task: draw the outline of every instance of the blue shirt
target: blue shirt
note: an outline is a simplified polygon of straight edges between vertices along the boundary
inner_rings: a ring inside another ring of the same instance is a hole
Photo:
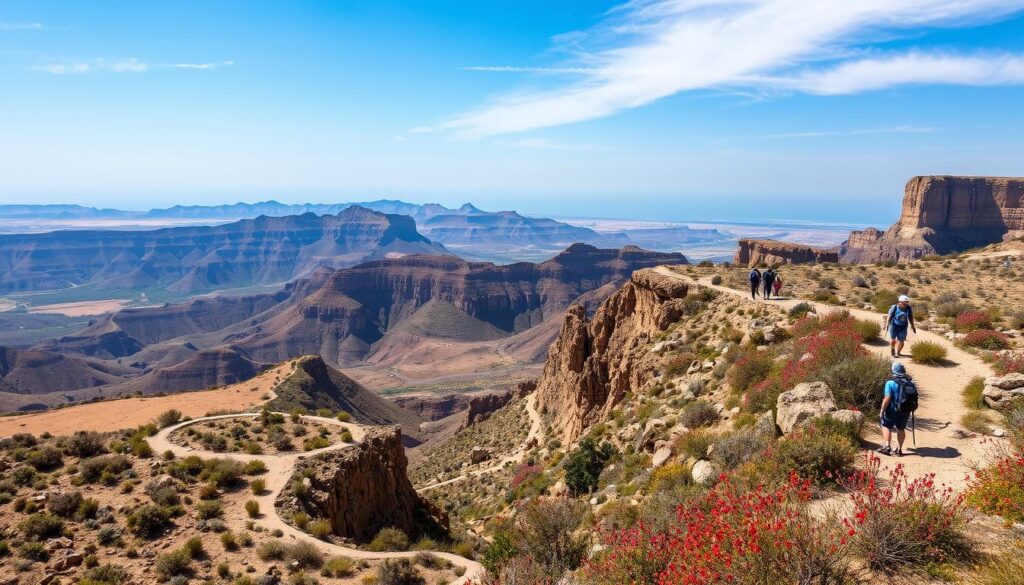
[[[900,308],[898,304],[892,306],[889,311],[890,323],[891,326],[899,328],[904,328],[909,325],[909,321],[913,316],[913,311],[911,306],[908,306],[905,310]]]
[[[890,398],[890,402],[885,410],[890,413],[895,413],[895,406],[899,398],[899,384],[893,380],[886,381],[884,388],[884,397]]]

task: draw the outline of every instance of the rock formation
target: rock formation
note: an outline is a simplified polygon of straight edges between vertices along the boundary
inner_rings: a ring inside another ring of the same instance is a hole
[[[1016,373],[1011,373],[1001,377],[995,376],[986,378],[983,393],[984,400],[990,407],[1004,409],[1008,408],[1014,404],[1016,400],[1024,396],[1024,374]]]
[[[593,318],[588,318],[582,305],[573,305],[566,313],[559,336],[550,348],[543,374],[537,384],[537,399],[540,410],[553,419],[553,432],[566,444],[575,441],[588,426],[606,418],[629,388],[639,387],[651,372],[638,369],[639,358],[633,350],[651,336],[663,331],[683,314],[683,303],[689,289],[683,281],[662,275],[651,269],[636,271],[625,285],[598,308]]]
[[[734,261],[735,265],[746,266],[755,266],[763,264],[771,266],[785,264],[834,263],[838,261],[838,252],[814,247],[807,245],[772,240],[756,239],[740,239]]]
[[[1024,178],[933,176],[919,176],[911,179],[906,186],[901,215],[898,222],[884,232],[874,228],[852,232],[848,240],[840,246],[840,261],[850,263],[867,263],[882,260],[896,260],[911,259],[932,254],[946,254],[1024,236]]]
[[[301,462],[296,471],[298,475],[308,477],[308,492],[300,500],[287,490],[279,496],[276,505],[285,508],[304,508],[311,516],[328,519],[334,534],[361,543],[371,540],[382,528],[396,527],[411,537],[434,534],[439,528],[447,531],[448,517],[418,495],[407,476],[407,461],[402,444],[401,431],[396,427],[368,428],[362,442],[354,446],[317,455]]]
[[[777,400],[777,424],[783,433],[787,434],[804,427],[813,419],[833,412],[837,410],[835,400],[831,389],[826,382],[820,382],[800,383],[791,390],[781,393]]]

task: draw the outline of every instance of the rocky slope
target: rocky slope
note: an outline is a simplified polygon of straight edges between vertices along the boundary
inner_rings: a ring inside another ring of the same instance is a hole
[[[840,261],[850,263],[867,263],[882,260],[906,260],[933,254],[946,254],[1024,236],[1024,178],[936,176],[919,176],[911,179],[906,186],[901,215],[898,222],[883,232],[874,228],[852,232],[849,239],[840,246]]]
[[[753,239],[740,239],[734,260],[734,264],[742,266],[757,266],[762,264],[771,266],[785,264],[833,263],[838,262],[838,253],[833,250],[828,250],[806,245],[773,240]]]
[[[351,539],[361,543],[370,540],[383,528],[395,527],[410,535],[430,534],[439,528],[447,529],[447,517],[418,495],[407,477],[407,461],[402,444],[401,431],[396,427],[377,427],[368,429],[361,444],[309,458],[298,466],[297,473],[308,478],[308,490],[301,500],[289,491],[283,492],[276,504],[286,510],[303,508],[311,517],[328,519],[335,535]]]
[[[632,350],[651,337],[663,331],[683,315],[688,288],[681,280],[666,277],[651,269],[637,271],[623,287],[599,307],[592,318],[588,318],[583,308],[576,304],[567,311],[558,339],[550,348],[543,374],[537,385],[537,402],[541,412],[553,416],[553,431],[566,445],[578,438],[586,427],[606,418],[630,388],[639,387],[652,373],[639,367],[639,358]]]
[[[217,226],[183,227],[143,231],[62,231],[39,234],[0,235],[0,292],[20,292],[64,289],[88,284],[93,289],[120,291],[158,288],[175,293],[188,294],[227,288],[282,282],[308,274],[320,267],[348,267],[370,259],[402,254],[434,254],[446,251],[417,232],[414,221],[406,216],[384,214],[360,207],[350,207],[335,215],[318,216],[312,213],[283,217],[260,217]]]

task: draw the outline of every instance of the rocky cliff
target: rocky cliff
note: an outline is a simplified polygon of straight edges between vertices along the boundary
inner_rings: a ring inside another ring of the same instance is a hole
[[[257,284],[282,282],[308,274],[321,266],[345,267],[388,255],[446,253],[444,246],[432,242],[417,232],[412,217],[383,214],[354,205],[335,215],[318,216],[312,213],[283,217],[259,217],[216,226],[181,227],[142,231],[60,231],[38,234],[0,235],[0,293],[64,289],[88,283],[94,289],[121,291],[159,288],[176,293],[187,294]]]
[[[805,245],[774,240],[752,239],[740,239],[734,261],[736,265],[745,266],[793,264],[828,263],[838,262],[838,253],[834,250],[828,250]]]
[[[558,339],[552,344],[537,389],[538,406],[545,415],[552,419],[553,431],[566,444],[575,441],[588,426],[606,418],[630,388],[639,387],[651,372],[640,369],[640,358],[634,350],[650,337],[663,331],[683,314],[688,288],[683,281],[660,274],[651,268],[635,272],[621,289],[599,306],[593,318],[588,318],[582,305],[573,305],[566,313]]]
[[[866,263],[881,260],[911,259],[931,254],[947,254],[1012,238],[1024,236],[1024,178],[935,176],[919,176],[911,179],[906,185],[901,214],[898,222],[883,232],[874,228],[852,232],[848,240],[840,246],[840,261],[852,263]]]
[[[401,431],[396,427],[369,427],[360,444],[308,458],[298,465],[297,475],[308,477],[309,487],[305,496],[297,498],[289,491],[281,492],[276,505],[289,509],[302,508],[312,516],[328,519],[334,534],[360,543],[369,541],[384,527],[396,527],[413,538],[447,528],[447,516],[418,495],[407,476],[407,461],[402,444]]]

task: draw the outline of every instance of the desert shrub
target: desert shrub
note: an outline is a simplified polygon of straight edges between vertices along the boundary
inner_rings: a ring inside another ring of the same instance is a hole
[[[852,467],[858,454],[857,446],[847,435],[812,426],[803,431],[791,434],[775,443],[761,466],[762,472],[777,483],[784,481],[793,473],[821,485],[832,484],[843,478]]]
[[[877,312],[887,313],[893,304],[895,304],[899,295],[897,292],[886,289],[881,289],[876,291],[872,294],[870,302]]]
[[[809,303],[805,302],[800,302],[789,309],[788,314],[789,317],[795,319],[801,318],[809,313],[813,312],[813,307]]]
[[[1024,558],[1021,554],[1018,546],[991,559],[980,565],[967,579],[968,585],[1016,585],[1024,574]]]
[[[339,411],[336,416],[339,421],[344,422],[349,422],[351,419],[351,414],[346,411]]]
[[[53,537],[58,536],[62,533],[64,525],[60,517],[47,513],[37,513],[29,516],[19,524],[19,528],[28,539],[35,540],[40,540]]]
[[[569,455],[565,468],[565,482],[572,493],[577,495],[591,492],[596,489],[601,472],[608,461],[615,453],[614,449],[609,443],[603,443],[599,448],[593,439],[586,437],[579,442],[579,448]]]
[[[855,275],[851,280],[851,284],[855,287],[860,288],[867,288],[869,287],[868,283],[865,278],[859,275]]]
[[[408,549],[410,544],[409,538],[404,532],[397,528],[391,527],[385,527],[379,531],[367,546],[369,550],[377,552],[388,551],[404,551]]]
[[[349,429],[344,429],[340,435],[340,440],[343,442],[349,443],[353,442],[353,435]]]
[[[1009,522],[1024,522],[1024,454],[1016,453],[1002,458],[993,465],[977,472],[968,492],[967,501],[969,505],[986,513],[1000,516]]]
[[[493,563],[500,573],[502,566],[514,573],[520,573],[524,568],[523,563],[529,566],[530,582],[555,582],[564,572],[576,569],[585,557],[589,544],[589,535],[577,532],[587,507],[578,501],[569,499],[551,500],[540,500],[534,499],[523,505],[505,537],[505,543],[510,549],[501,554],[492,554]]]
[[[182,412],[176,409],[170,409],[160,414],[157,418],[156,421],[157,426],[161,428],[167,427],[178,423],[182,418]]]
[[[816,377],[820,380],[826,382],[833,391],[834,398],[841,407],[852,407],[865,412],[877,411],[881,404],[882,396],[881,390],[891,374],[891,366],[889,361],[874,355],[859,354],[851,356],[847,359],[823,367]]]
[[[983,377],[977,376],[972,378],[962,391],[964,404],[969,408],[976,409],[985,408],[986,404],[984,400],[983,393],[985,382]]]
[[[238,549],[238,543],[234,533],[229,530],[221,533],[220,538],[221,543],[225,550],[232,551]]]
[[[309,516],[306,512],[300,511],[293,514],[292,519],[293,522],[298,529],[305,531],[310,521]]]
[[[38,477],[38,473],[33,467],[25,465],[17,467],[10,472],[10,479],[15,485],[22,486],[33,485]]]
[[[15,433],[14,435],[0,440],[0,449],[7,451],[13,450],[17,448],[29,448],[35,446],[38,442],[34,435],[27,433]]]
[[[973,432],[981,434],[987,434],[992,431],[991,422],[986,412],[981,410],[970,410],[961,417],[960,424],[966,429]]]
[[[45,545],[39,542],[24,542],[18,546],[18,556],[33,561],[45,561],[50,557]]]
[[[711,284],[714,286],[718,286],[722,284],[723,280],[722,276],[717,274],[711,277]]]
[[[965,311],[956,316],[954,323],[954,327],[956,331],[965,333],[981,329],[992,329],[992,320],[988,313],[980,311]]]
[[[198,493],[198,496],[203,500],[214,500],[219,498],[221,494],[216,484],[212,482],[207,482],[200,486]]]
[[[239,483],[244,471],[244,465],[240,462],[224,458],[205,459],[203,466],[203,471],[198,475],[198,479],[211,482],[222,488],[229,488],[234,486]]]
[[[708,448],[715,443],[717,436],[712,432],[696,430],[685,433],[677,438],[675,444],[676,452],[699,460],[707,457]]]
[[[330,442],[324,437],[316,436],[317,437],[312,437],[303,441],[303,448],[305,451],[309,451],[317,449],[321,449],[330,446]]]
[[[76,513],[82,501],[82,497],[81,493],[77,491],[71,492],[55,492],[49,495],[46,502],[46,507],[48,511],[58,516],[66,518],[70,517]]]
[[[747,491],[727,479],[706,495],[680,506],[665,528],[657,530],[641,523],[629,529],[607,532],[602,537],[609,552],[595,557],[583,567],[583,582],[595,585],[618,585],[624,583],[655,583],[670,584],[719,582],[718,575],[729,575],[728,581],[739,583],[813,583],[821,585],[837,585],[851,583],[845,526],[835,521],[816,521],[809,512],[807,504],[811,496],[809,484],[793,478],[775,491],[766,492],[762,487]]]
[[[188,550],[183,547],[162,555],[157,556],[154,566],[155,574],[159,580],[166,581],[175,576],[191,574],[192,570],[191,564],[192,558]]]
[[[690,429],[694,429],[715,424],[719,419],[719,414],[712,404],[701,400],[697,400],[685,406],[679,416],[679,422],[684,426]]]
[[[321,575],[327,577],[343,578],[352,576],[355,573],[357,565],[353,559],[343,556],[337,556],[326,560],[321,568]]]
[[[81,458],[91,457],[102,454],[106,451],[105,442],[103,436],[96,432],[88,431],[77,431],[68,437],[64,445],[64,449],[67,454]]]
[[[291,563],[297,563],[298,568],[307,569],[316,569],[320,568],[324,561],[323,555],[317,546],[305,540],[300,540],[287,547],[285,551],[285,559]]]
[[[886,482],[880,482],[878,476],[880,463],[878,457],[870,457],[866,470],[858,473],[845,483],[852,492],[854,513],[850,522],[854,548],[872,570],[885,575],[894,575],[920,572],[929,564],[939,564],[968,557],[970,552],[970,543],[963,530],[964,524],[962,500],[956,496],[951,488],[936,486],[931,476],[909,479],[902,466],[895,466],[890,472]]]
[[[264,561],[279,560],[284,559],[287,546],[281,541],[277,539],[263,541],[257,548],[256,553],[259,559]]]
[[[121,529],[115,526],[102,526],[97,533],[97,541],[102,545],[110,545],[119,542],[121,538]]]
[[[266,464],[260,460],[252,460],[244,463],[243,472],[247,475],[258,475],[266,472],[267,470]]]
[[[113,483],[113,477],[132,467],[131,461],[128,457],[118,454],[112,454],[93,457],[80,461],[78,465],[79,476],[87,483],[94,483],[101,480],[105,483]]]
[[[426,581],[419,572],[408,559],[400,558],[402,559],[390,559],[386,560],[379,565],[376,576],[376,585],[425,585]]]
[[[771,373],[774,362],[772,355],[767,351],[746,351],[732,366],[727,375],[727,379],[734,392],[744,392],[754,385],[766,379]]]
[[[104,564],[90,569],[85,572],[83,580],[80,585],[118,585],[131,582],[131,576],[124,568],[118,565],[108,564]]]
[[[325,519],[319,519],[309,524],[308,529],[309,534],[314,537],[321,540],[326,540],[332,533],[333,529],[329,521]]]
[[[196,559],[205,555],[205,551],[203,543],[199,536],[193,536],[186,541],[183,546],[183,549],[187,551],[191,559]]]
[[[865,342],[873,342],[880,339],[881,331],[881,324],[877,321],[854,319],[853,322],[853,329],[861,338]]]
[[[911,359],[916,363],[933,365],[944,363],[947,356],[947,351],[945,347],[938,343],[926,341],[916,341],[910,348]]]
[[[170,524],[171,520],[171,515],[166,508],[159,506],[148,504],[138,508],[129,515],[126,520],[126,525],[133,533],[144,536],[152,536],[157,534]]]
[[[994,351],[1009,348],[1009,340],[1007,336],[997,331],[986,329],[976,329],[965,335],[959,342],[964,346]]]
[[[33,449],[26,454],[25,461],[37,470],[42,471],[57,468],[63,464],[62,455],[61,451],[50,445],[45,445],[40,447]]]
[[[741,431],[726,435],[715,441],[711,459],[719,464],[719,469],[728,470],[734,469],[745,463],[757,454],[765,450],[771,443],[770,439],[754,431]]]
[[[222,507],[219,501],[215,500],[202,500],[196,504],[196,514],[199,519],[210,519],[220,517],[222,514]]]
[[[267,440],[269,444],[279,451],[286,452],[294,449],[294,445],[291,437],[279,429],[273,429],[268,435]]]
[[[260,506],[258,501],[254,500],[248,500],[245,504],[245,509],[247,513],[250,518],[257,518],[260,514]]]
[[[1003,355],[998,358],[995,363],[994,366],[997,372],[1003,375],[1010,373],[1024,373],[1024,354],[1017,354],[1013,355]]]

